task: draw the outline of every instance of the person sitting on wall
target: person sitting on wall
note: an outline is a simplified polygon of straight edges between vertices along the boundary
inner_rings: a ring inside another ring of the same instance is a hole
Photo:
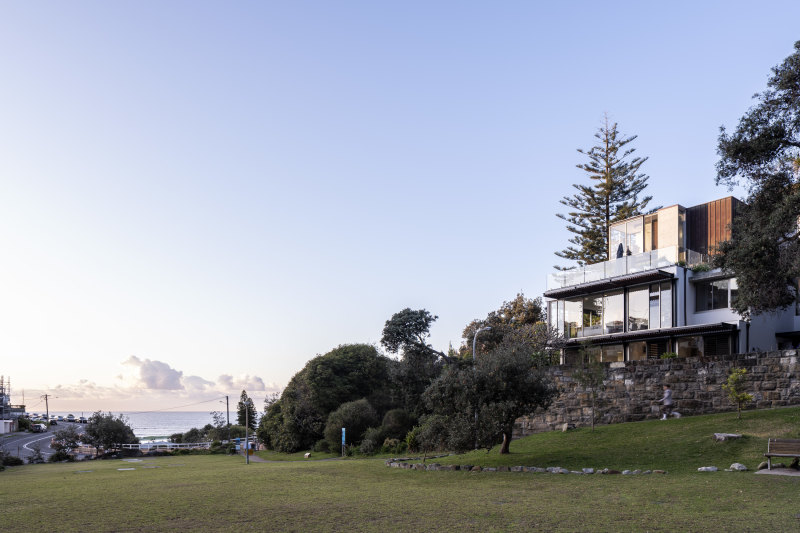
[[[661,400],[657,401],[662,404],[661,409],[662,415],[661,420],[667,420],[669,414],[673,414],[676,418],[680,418],[681,414],[678,412],[673,410],[673,406],[672,393],[671,388],[669,384],[664,384],[663,386],[664,394]]]

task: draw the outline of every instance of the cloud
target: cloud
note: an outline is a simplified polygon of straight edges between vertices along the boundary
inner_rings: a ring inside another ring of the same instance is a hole
[[[191,390],[196,390],[200,391],[208,389],[214,386],[215,383],[207,380],[199,376],[187,376],[183,378],[182,382],[185,388]]]
[[[139,367],[139,382],[146,388],[160,390],[181,390],[185,388],[182,381],[183,372],[173,369],[167,364],[160,361],[153,361],[149,359],[141,359],[135,356],[131,356],[123,364]]]
[[[230,391],[247,390],[249,394],[252,391],[266,391],[275,388],[275,386],[267,387],[261,377],[246,375],[235,378],[230,375],[224,374],[219,376],[217,383],[224,389]]]

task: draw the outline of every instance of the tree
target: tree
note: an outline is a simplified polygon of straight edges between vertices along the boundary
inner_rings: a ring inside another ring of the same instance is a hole
[[[381,414],[390,408],[389,373],[390,359],[378,353],[374,346],[362,344],[341,345],[324,355],[316,357],[307,363],[305,367],[292,378],[278,400],[269,403],[259,425],[258,437],[270,449],[285,452],[292,452],[310,448],[323,437],[328,415],[342,404],[364,398]]]
[[[717,184],[723,184],[731,188],[739,183],[749,189],[746,204],[732,221],[732,239],[720,245],[713,264],[736,273],[738,283],[738,298],[733,306],[743,317],[786,308],[798,299],[797,279],[800,273],[800,40],[794,44],[795,52],[773,69],[765,91],[754,96],[757,103],[744,114],[734,132],[729,135],[722,126],[718,142]]]
[[[595,413],[598,391],[604,387],[604,381],[606,377],[605,367],[602,363],[596,360],[587,361],[584,357],[585,366],[574,372],[572,377],[584,388],[589,390],[591,403],[590,407],[591,411],[591,431],[594,430],[596,416]]]
[[[250,399],[245,390],[242,390],[239,401],[237,405],[237,421],[238,425],[249,427],[251,430],[255,430],[258,424],[257,413],[253,401]]]
[[[746,369],[732,369],[727,379],[726,383],[722,385],[722,389],[727,393],[729,400],[737,406],[738,419],[741,419],[741,411],[744,404],[752,401],[754,397],[750,394],[745,392],[746,386]]]
[[[606,116],[605,123],[595,135],[599,143],[587,151],[578,148],[579,153],[586,155],[590,161],[576,166],[589,174],[590,185],[576,184],[572,185],[578,192],[571,196],[566,196],[559,202],[569,209],[568,213],[556,215],[567,223],[567,230],[575,235],[568,240],[572,245],[555,254],[559,257],[577,262],[581,266],[608,260],[608,232],[611,224],[644,213],[652,196],[638,197],[647,186],[648,176],[638,171],[647,158],[631,157],[635,149],[627,146],[638,136],[624,137],[618,132],[616,123],[610,125]]]
[[[530,299],[525,297],[523,293],[518,293],[514,299],[503,303],[498,310],[489,312],[485,320],[474,320],[467,325],[462,333],[463,343],[461,347],[461,356],[471,356],[473,339],[478,328],[487,327],[491,328],[478,334],[476,344],[479,353],[486,353],[496,349],[510,332],[545,321],[545,317],[541,298]]]
[[[393,403],[398,404],[417,417],[423,414],[424,406],[421,400],[422,394],[432,380],[439,376],[445,362],[454,360],[452,357],[434,349],[427,342],[431,325],[438,317],[424,309],[416,310],[407,308],[395,314],[385,323],[381,343],[390,353],[402,353],[401,359],[390,367],[390,376],[393,392]]]
[[[471,448],[474,443],[488,449],[502,440],[501,454],[508,453],[513,431],[514,422],[521,416],[533,413],[537,408],[547,408],[557,393],[556,385],[543,371],[542,364],[545,360],[536,354],[531,343],[524,341],[525,337],[514,335],[487,356],[477,358],[474,367],[466,364],[448,366],[440,376],[425,391],[424,398],[429,408],[434,414],[444,418],[446,422],[437,439],[443,439],[451,449],[462,451]],[[439,427],[443,418],[431,418],[432,423]],[[433,435],[436,431],[426,432]]]
[[[105,414],[97,410],[89,419],[85,429],[86,441],[97,449],[96,450],[102,449],[108,452],[118,449],[121,444],[131,444],[138,443],[139,439],[135,436],[132,429],[128,424],[127,420],[122,414],[115,416],[110,413]]]
[[[55,432],[50,446],[58,452],[62,452],[65,454],[71,454],[75,449],[79,448],[84,436],[79,433],[75,428],[76,427],[70,425],[65,428]]]
[[[345,403],[329,414],[324,433],[330,450],[338,450],[341,445],[341,429],[345,427],[345,444],[350,446],[361,442],[367,429],[378,424],[379,419],[375,410],[366,399]]]

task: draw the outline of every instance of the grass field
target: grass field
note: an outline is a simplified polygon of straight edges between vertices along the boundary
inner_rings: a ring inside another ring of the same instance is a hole
[[[598,427],[594,433],[582,430],[537,435],[512,443],[510,457],[480,452],[436,460],[441,463],[616,468],[665,468],[668,475],[592,476],[510,473],[421,472],[386,468],[379,459],[269,462],[245,465],[243,457],[193,456],[146,458],[134,463],[117,460],[15,467],[0,473],[0,531],[395,531],[515,531],[519,530],[562,531],[793,531],[800,529],[800,478],[723,472],[697,473],[698,466],[714,465],[724,469],[736,460],[754,468],[766,448],[766,436],[800,437],[800,408],[745,413],[741,423],[729,414]],[[711,433],[739,431],[747,436],[739,442],[714,443]]]

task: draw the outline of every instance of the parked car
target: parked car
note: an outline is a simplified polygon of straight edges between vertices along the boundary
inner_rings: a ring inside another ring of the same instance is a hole
[[[68,414],[66,418],[66,421],[69,422],[75,422],[76,420],[73,414]]]
[[[47,426],[44,424],[38,423],[40,424],[32,424],[31,427],[31,431],[35,433],[47,432]]]
[[[78,421],[79,423],[84,424],[88,423],[88,419],[86,417],[82,416],[78,419]]]
[[[50,425],[58,425],[58,423],[56,419],[54,418],[50,420]]]

